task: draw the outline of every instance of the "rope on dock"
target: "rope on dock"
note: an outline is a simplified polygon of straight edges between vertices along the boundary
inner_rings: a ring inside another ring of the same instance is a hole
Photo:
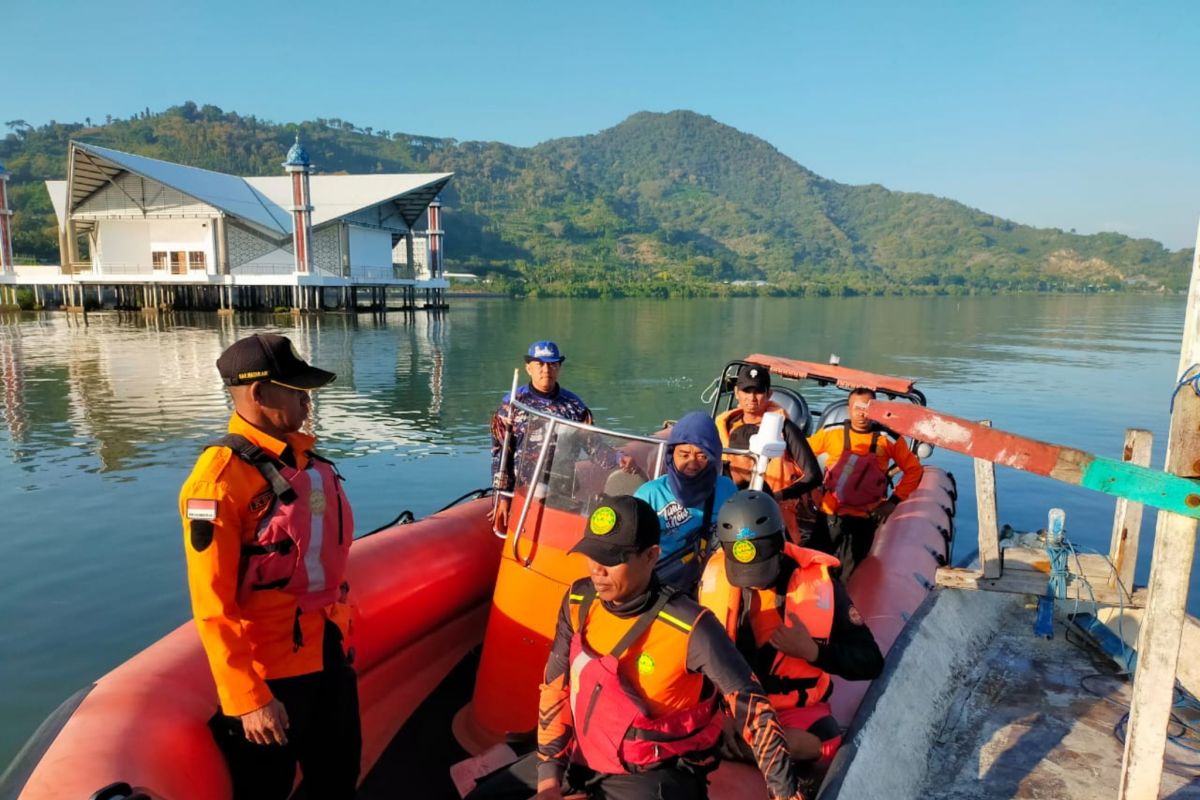
[[[1183,374],[1178,381],[1172,393],[1169,408],[1173,412],[1175,400],[1181,389],[1190,384],[1196,395],[1200,398],[1200,363],[1193,363]]]

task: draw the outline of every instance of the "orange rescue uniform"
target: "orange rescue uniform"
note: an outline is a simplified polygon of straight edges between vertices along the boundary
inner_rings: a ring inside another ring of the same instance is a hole
[[[891,498],[885,498],[897,503],[906,499],[919,484],[923,474],[923,468],[903,437],[893,439],[884,432],[878,436],[876,452],[882,470],[886,473],[891,462],[895,463],[903,473],[901,479],[894,489]],[[815,455],[827,454],[826,469],[837,462],[844,450],[845,428],[841,425],[833,425],[817,432],[807,440]],[[842,507],[832,492],[825,490],[820,510],[828,515],[837,515],[867,517],[870,509]],[[868,454],[873,434],[869,431],[861,433],[849,428],[851,452],[862,455]]]
[[[299,613],[296,596],[280,590],[255,591],[241,606],[237,601],[243,545],[253,543],[259,521],[270,512],[274,495],[260,472],[224,447],[210,447],[203,452],[181,490],[179,501],[193,614],[214,677],[223,714],[237,717],[266,705],[273,696],[265,681],[322,671],[323,631],[327,618],[339,626],[346,640],[349,632],[349,608],[340,602],[315,612]],[[240,435],[277,458],[289,447],[297,468],[305,469],[315,438],[298,432],[289,434],[284,442],[259,430],[234,413],[227,431]],[[193,507],[216,505],[211,527],[194,525],[196,513],[189,519],[189,500]]]

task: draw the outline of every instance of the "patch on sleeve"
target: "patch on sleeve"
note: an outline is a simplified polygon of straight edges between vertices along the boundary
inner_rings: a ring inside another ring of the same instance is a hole
[[[259,514],[268,508],[274,495],[272,491],[269,489],[256,496],[250,501],[249,510],[250,514]]]
[[[851,605],[848,611],[848,615],[850,622],[856,625],[864,625],[865,623],[864,619],[861,614],[857,609],[857,608]]]
[[[217,501],[213,499],[200,499],[190,498],[186,501],[185,513],[186,519],[193,520],[212,521],[216,519],[217,515]]]
[[[194,550],[198,552],[203,552],[212,542],[214,534],[215,525],[213,521],[207,520],[192,519],[189,523],[190,537],[190,543]]]

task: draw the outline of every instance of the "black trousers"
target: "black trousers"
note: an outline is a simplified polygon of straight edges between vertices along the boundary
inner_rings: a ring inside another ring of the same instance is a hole
[[[677,762],[635,774],[611,774],[597,773],[580,765],[571,765],[563,782],[563,794],[583,792],[592,800],[707,800],[707,779],[702,772],[693,770]],[[538,760],[536,752],[523,757],[513,764],[482,779],[463,800],[527,800],[536,793]]]
[[[807,539],[801,545],[836,556],[841,563],[840,577],[844,581],[870,552],[878,523],[871,518],[849,515],[829,515],[821,511],[817,516],[816,522]]]
[[[227,759],[233,781],[235,800],[285,800],[291,795],[297,762],[302,770],[305,796],[311,800],[354,800],[360,767],[362,746],[356,674],[342,652],[340,630],[327,621],[324,633],[323,670],[295,677],[267,680],[268,687],[285,708],[288,716],[287,745],[258,745],[245,739],[240,719],[217,713],[209,723],[219,747]]]

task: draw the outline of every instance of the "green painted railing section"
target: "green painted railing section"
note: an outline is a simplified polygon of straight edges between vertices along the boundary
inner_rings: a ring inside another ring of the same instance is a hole
[[[1179,514],[1200,519],[1200,482],[1130,463],[1102,457],[1096,457],[1086,466],[1079,484],[1087,488]]]

